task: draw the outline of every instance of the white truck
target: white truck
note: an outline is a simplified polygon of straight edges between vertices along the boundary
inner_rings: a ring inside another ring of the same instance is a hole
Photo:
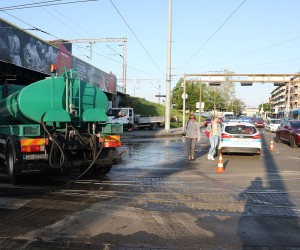
[[[143,116],[135,114],[133,108],[126,108],[120,107],[122,108],[110,108],[107,112],[108,120],[109,118],[108,123],[114,123],[123,124],[123,128],[128,130],[129,131],[133,130],[131,129],[133,128],[137,128],[141,129],[148,128],[152,130],[156,130],[156,128],[160,126],[160,124],[164,122],[164,117],[162,116]]]

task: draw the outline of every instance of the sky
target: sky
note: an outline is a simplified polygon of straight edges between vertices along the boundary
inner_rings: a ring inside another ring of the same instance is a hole
[[[166,95],[166,85],[168,45],[168,32],[171,32],[171,90],[185,74],[198,74],[213,73],[228,70],[238,74],[293,74],[300,71],[299,40],[300,42],[299,0],[155,0],[15,0],[5,1],[1,0],[0,5],[0,17],[46,41],[58,39],[74,40],[79,39],[127,38],[126,49],[126,54],[122,54],[124,46],[121,42],[99,42],[92,44],[92,50],[89,43],[79,43],[73,44],[73,55],[90,63],[96,67],[108,73],[113,72],[118,80],[118,85],[122,86],[124,56],[127,64],[126,76],[127,75],[126,91],[129,95],[144,98],[153,102],[159,101],[158,94]],[[241,87],[239,83],[235,83],[236,97],[243,100],[248,107],[256,107],[263,102],[267,102],[275,86],[271,83],[255,83],[250,87]],[[172,15],[171,30],[169,28],[169,1],[173,2],[171,10]],[[2,8],[16,6],[7,10]],[[36,27],[39,31],[29,30]]]

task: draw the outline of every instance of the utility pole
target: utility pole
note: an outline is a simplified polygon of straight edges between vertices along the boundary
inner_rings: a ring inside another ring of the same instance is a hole
[[[186,74],[184,74],[183,90],[182,99],[183,97],[183,115],[182,119],[183,123],[183,129],[184,131],[185,122],[186,106]]]
[[[127,68],[127,38],[125,37],[122,38],[98,38],[92,39],[94,38],[88,39],[82,39],[64,40],[60,40],[48,41],[51,43],[56,43],[54,44],[63,43],[88,43],[90,48],[90,59],[92,62],[92,45],[97,42],[122,42],[123,50],[123,56],[122,54],[123,62],[123,68],[122,66],[123,72],[122,78],[124,93],[126,93],[126,88]]]
[[[168,22],[168,44],[167,63],[167,67],[166,86],[166,98],[165,117],[165,129],[167,133],[170,133],[170,118],[171,100],[170,102],[171,94],[171,40],[172,34],[171,36],[172,28],[172,0],[169,0],[169,4],[168,11],[169,9]]]
[[[203,82],[199,81],[199,88],[200,86],[199,95],[199,125],[201,122],[201,118],[202,104],[202,83]]]

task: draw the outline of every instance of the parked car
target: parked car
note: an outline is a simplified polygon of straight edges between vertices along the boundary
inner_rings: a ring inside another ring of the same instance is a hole
[[[254,124],[250,123],[236,122],[238,123],[229,122],[231,123],[223,123],[222,133],[221,138],[220,153],[245,153],[249,154],[260,155],[262,150],[261,139],[261,135],[257,129]]]
[[[254,122],[255,127],[260,128],[264,128],[265,126],[265,122],[263,118],[259,117],[255,119]]]
[[[266,122],[265,126],[265,130],[271,132],[276,132],[279,126],[281,125],[282,121],[279,119],[268,119]]]
[[[211,124],[212,119],[211,118],[207,118],[204,122],[203,124],[206,128],[210,122]]]
[[[280,143],[282,141],[287,142],[289,143],[291,147],[295,147],[300,146],[300,120],[286,120],[288,121],[284,121],[278,128],[278,129],[276,133],[275,140],[276,143]]]

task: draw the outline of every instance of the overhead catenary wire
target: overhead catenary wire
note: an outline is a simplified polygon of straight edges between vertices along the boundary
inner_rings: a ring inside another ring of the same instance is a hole
[[[58,40],[61,39],[61,38],[47,32],[25,21],[13,15],[8,13],[5,11],[3,11],[4,13],[21,22],[31,27],[30,30],[34,30],[39,31],[48,35]],[[122,64],[122,62],[118,61],[104,55],[94,51],[93,53],[103,57],[109,60],[113,61],[117,63]],[[74,45],[78,48],[79,48],[83,49],[87,51],[89,51],[88,49],[82,46],[75,44]],[[135,70],[139,70],[137,68],[131,67],[128,64],[127,67],[134,68]],[[144,71],[140,70],[140,71],[145,73]]]
[[[298,37],[296,37],[286,40],[276,43],[270,45],[262,48],[260,48],[256,50],[252,51],[239,55],[229,58],[223,60],[209,65],[206,67],[209,67],[218,64],[233,60],[238,58],[254,54],[258,53],[262,51],[264,51],[271,48],[279,46],[283,44],[285,44],[295,40],[300,39],[299,35]]]
[[[62,38],[52,34],[31,24],[30,24],[23,20],[11,14],[4,10],[4,8],[7,8],[7,10],[12,10],[21,8],[24,5],[15,5],[17,6],[12,6],[8,7],[0,8],[0,11],[13,18],[33,28],[32,29],[46,34],[58,40]],[[29,8],[38,7],[43,8],[41,7],[60,5],[58,4],[78,3],[92,1],[99,1],[97,0],[93,0],[75,1],[62,3],[50,4],[40,5],[38,6],[37,4],[53,2],[58,2],[63,1],[65,0],[51,0],[53,1],[40,2],[31,4],[27,4]],[[118,9],[117,9],[115,5],[115,8],[124,21],[140,43],[148,55],[159,70],[161,73],[161,71],[146,49],[135,34],[126,21],[122,16]],[[93,51],[93,54],[95,54],[114,62],[119,64],[123,63],[119,61],[111,58],[100,53]],[[156,76],[153,74],[145,71],[136,67],[131,66],[127,63],[127,67],[146,74],[150,76]],[[87,51],[88,51],[88,49],[84,47],[77,45],[75,45],[79,48],[81,48]],[[70,29],[70,27],[58,18],[59,21]],[[114,51],[109,45],[108,47]],[[49,11],[48,14],[50,14]],[[33,5],[36,4],[35,6]],[[25,30],[27,29],[22,29]]]
[[[150,54],[140,40],[133,30],[129,25],[118,9],[115,5],[112,0],[110,0],[111,3],[122,19],[126,25],[132,33],[137,40],[138,42],[144,50],[152,62],[154,64],[161,74],[163,74],[162,71],[158,65],[151,56]]]
[[[87,34],[88,34],[89,37],[92,37],[93,35],[86,32],[86,29],[82,28],[77,24],[73,22],[70,18],[63,13],[58,10],[53,8],[54,7],[49,7],[54,11],[52,12],[51,12],[47,10],[49,8],[40,7],[51,16],[53,16],[57,21],[61,23],[69,29],[73,31],[75,33],[79,35],[79,37],[83,37],[83,35],[78,32],[77,29],[79,29]],[[112,59],[108,57],[103,55],[104,52],[102,51],[97,47],[96,48],[102,53],[94,53],[94,51],[91,52],[94,54],[96,54],[120,64],[122,64],[123,63]],[[120,55],[119,53],[110,46],[107,43],[107,47],[111,49],[111,50]],[[73,25],[73,27],[69,25],[64,21],[67,20]],[[83,48],[75,44],[72,45],[76,45],[79,48]],[[84,48],[85,50],[89,50],[85,47]],[[34,3],[35,3],[33,0],[31,1]],[[76,27],[76,29],[72,28],[75,27]],[[61,18],[62,16],[63,18],[63,19]]]
[[[56,5],[54,6],[58,5],[73,4],[87,2],[98,1],[100,0],[77,0],[73,1],[63,2],[61,2],[66,0],[51,0],[53,1],[49,1],[43,2],[33,3],[18,5],[11,6],[5,7],[0,8],[0,11],[14,10],[30,8],[42,7]]]
[[[243,2],[238,5],[238,6],[229,16],[213,33],[202,45],[198,50],[193,53],[193,54],[180,69],[179,71],[183,69],[199,52],[200,51],[204,48],[213,37],[218,33],[229,20],[241,7],[247,0],[243,0]]]

